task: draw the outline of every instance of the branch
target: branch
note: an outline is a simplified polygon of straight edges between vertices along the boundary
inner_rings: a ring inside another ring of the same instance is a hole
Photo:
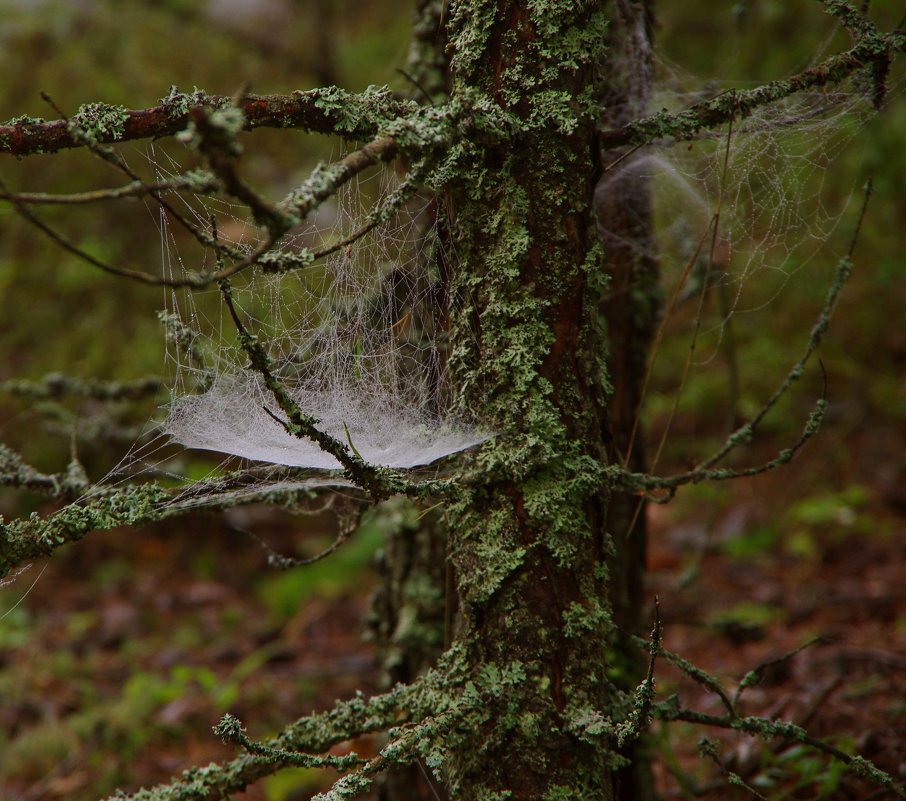
[[[349,93],[334,86],[286,95],[246,95],[239,104],[249,130],[259,127],[288,128],[341,136],[348,141],[370,140],[389,122],[418,110],[417,103],[400,100],[387,88],[371,88],[361,93]],[[207,94],[200,90],[190,93],[180,93],[172,86],[169,94],[152,108],[133,110],[102,104],[86,104],[74,118],[80,126],[91,133],[98,144],[173,136],[187,127],[190,109],[201,106],[216,110],[230,105],[231,97]],[[20,117],[0,126],[0,151],[19,156],[50,153],[87,144],[68,119],[49,121],[38,118]]]
[[[696,466],[695,471],[707,470],[720,461],[736,447],[751,440],[755,429],[788,390],[800,377],[812,354],[816,351],[829,327],[840,293],[854,272],[853,257],[873,188],[872,181],[870,177],[865,185],[862,204],[855,228],[851,237],[847,254],[838,262],[833,280],[817,319],[810,332],[806,346],[798,361],[793,365],[784,379],[772,395],[753,418],[730,435],[723,446],[709,458]]]
[[[213,177],[201,172],[190,172],[170,180],[153,183],[147,183],[140,180],[134,180],[121,187],[66,194],[36,193],[23,192],[19,193],[0,192],[0,199],[24,204],[65,205],[78,205],[127,198],[172,191],[190,191],[196,194],[210,194],[220,189]]]
[[[624,476],[631,488],[666,489],[672,491],[681,486],[692,483],[699,483],[705,481],[722,481],[758,475],[775,469],[792,461],[797,452],[817,433],[823,420],[827,405],[826,400],[823,396],[818,401],[796,442],[791,447],[783,449],[774,459],[756,466],[737,470],[731,469],[697,469],[684,473],[668,477],[660,477],[639,473],[628,473]],[[652,498],[655,502],[661,499]]]
[[[420,703],[423,687],[437,680],[432,672],[421,677],[410,685],[398,685],[388,692],[368,699],[360,694],[348,701],[337,703],[331,711],[302,718],[289,726],[279,735],[257,745],[256,753],[246,753],[228,762],[185,771],[179,779],[170,784],[142,790],[130,795],[120,792],[110,797],[110,801],[204,801],[225,798],[244,789],[264,777],[275,773],[288,763],[280,764],[281,757],[275,758],[274,754],[322,753],[337,743],[368,733],[385,730],[406,720],[411,707]]]
[[[691,679],[719,697],[728,714],[727,718],[733,720],[737,718],[738,714],[729,693],[717,679],[698,666],[681,656],[664,648],[662,644],[658,644],[655,653],[683,672]],[[648,649],[653,647],[639,637],[632,637],[633,641],[640,647]]]
[[[295,767],[318,768],[331,767],[342,770],[364,762],[353,753],[343,756],[318,756],[299,751],[291,751],[255,741],[249,738],[238,719],[228,712],[213,729],[214,733],[222,738],[224,742],[240,745],[250,753],[266,758],[271,762],[275,770],[290,766]]]
[[[817,0],[824,6],[827,13],[839,19],[842,26],[857,40],[873,35],[878,33],[876,26],[872,23],[868,16],[844,0]]]
[[[672,492],[680,486],[709,480],[718,481],[758,475],[790,462],[795,455],[819,429],[826,411],[826,374],[824,378],[824,390],[796,442],[779,453],[777,457],[761,465],[739,470],[713,468],[739,445],[750,442],[757,427],[778,402],[801,376],[809,360],[819,346],[829,327],[840,293],[853,272],[853,256],[872,192],[872,182],[870,178],[866,183],[859,216],[845,256],[838,262],[833,280],[802,354],[775,391],[752,419],[741,426],[729,436],[721,448],[689,472],[664,478],[644,474],[623,472],[623,479],[632,490],[659,488],[671,490],[666,500],[672,497]],[[666,499],[651,499],[662,502]]]
[[[313,258],[318,259],[336,252],[352,244],[363,237],[380,224],[388,220],[422,187],[429,172],[427,160],[417,165],[400,185],[386,199],[380,206],[376,206],[369,214],[367,221],[360,227],[347,236],[315,252]]]
[[[352,178],[366,169],[380,162],[392,160],[399,151],[397,140],[393,136],[382,135],[337,162],[326,167],[319,165],[300,188],[292,191],[278,206],[282,209],[303,219]]]
[[[241,259],[216,271],[190,272],[181,278],[166,278],[139,270],[111,265],[91,255],[36,216],[16,194],[9,192],[0,180],[0,189],[24,219],[44,233],[61,247],[83,261],[107,273],[149,285],[176,288],[202,289],[236,275],[254,264],[261,264],[265,271],[283,271],[309,265],[313,262],[313,253],[293,259],[266,258],[286,229],[286,224],[297,222],[316,209],[342,186],[362,171],[382,161],[392,159],[398,151],[397,141],[391,136],[381,136],[332,165],[316,168],[303,185],[292,192],[276,206],[272,206],[256,195],[253,201],[250,189],[240,183],[234,172],[236,183],[232,186],[266,221],[270,221],[264,241],[253,251]]]
[[[60,547],[78,541],[90,532],[159,522],[201,508],[212,512],[257,502],[291,506],[312,498],[319,488],[332,489],[346,482],[332,475],[312,477],[309,472],[294,470],[247,470],[174,488],[153,482],[122,488],[110,488],[90,484],[78,471],[77,463],[73,463],[65,474],[43,474],[24,462],[14,451],[4,447],[0,452],[0,483],[13,487],[31,489],[61,499],[76,497],[82,498],[43,518],[36,515],[7,522],[0,515],[0,579],[19,565],[47,556]],[[424,483],[441,486],[435,490],[438,495],[446,484],[438,481]],[[262,487],[261,480],[271,480]]]
[[[328,792],[314,796],[312,801],[345,801],[356,798],[369,789],[378,774],[392,767],[410,764],[417,758],[419,752],[426,742],[442,741],[450,730],[460,719],[456,712],[448,710],[434,717],[429,717],[415,724],[408,724],[391,731],[392,740],[381,751],[358,770],[340,778]]]
[[[136,400],[154,396],[163,386],[161,379],[156,376],[124,381],[101,381],[94,379],[85,379],[57,373],[49,373],[36,382],[23,379],[13,379],[0,383],[0,391],[32,400],[54,400],[69,396],[73,396],[102,401]]]
[[[65,473],[53,474],[45,474],[25,462],[21,456],[6,445],[0,443],[0,486],[25,489],[60,499],[71,499],[80,497],[90,486],[82,467],[75,458]],[[0,568],[3,564],[2,548],[0,548]],[[0,518],[0,532],[3,531],[2,518]],[[0,570],[0,577],[6,574],[7,571]]]
[[[897,784],[890,775],[863,757],[851,755],[810,735],[801,727],[789,722],[752,716],[746,717],[714,716],[692,710],[680,709],[668,704],[654,707],[655,716],[666,722],[680,721],[738,731],[766,739],[779,738],[788,742],[798,742],[809,746],[845,764],[850,771],[857,775],[889,790],[902,798],[906,798],[906,791],[901,784]]]
[[[205,157],[212,171],[216,175],[226,192],[249,207],[257,224],[266,227],[274,242],[300,220],[296,216],[283,212],[243,180],[236,171],[235,162],[241,152],[238,136],[246,122],[244,116],[238,107],[241,103],[241,95],[227,108],[212,111],[203,107],[195,107],[190,111],[191,126],[180,136]]]
[[[888,65],[892,54],[906,51],[906,32],[895,31],[887,33],[868,32],[849,50],[831,57],[814,67],[785,79],[777,80],[751,90],[732,90],[676,113],[662,111],[615,129],[605,130],[599,134],[603,149],[648,143],[658,138],[671,138],[682,141],[694,138],[700,131],[715,128],[734,119],[748,117],[756,108],[774,103],[796,93],[819,87],[838,84],[857,71],[869,65]],[[876,87],[874,100],[877,106],[879,93]]]
[[[728,784],[742,788],[748,792],[759,801],[770,801],[764,796],[747,783],[744,780],[740,775],[730,770],[721,762],[716,745],[704,737],[699,740],[699,756],[710,758],[725,777]]]

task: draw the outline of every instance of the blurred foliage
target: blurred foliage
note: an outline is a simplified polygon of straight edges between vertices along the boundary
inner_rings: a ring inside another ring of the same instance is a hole
[[[282,624],[313,596],[330,599],[346,592],[359,581],[364,569],[372,563],[375,553],[383,542],[385,525],[381,507],[377,512],[369,513],[359,528],[342,547],[328,558],[308,566],[296,568],[280,573],[265,573],[255,591],[267,607],[275,623]],[[323,541],[324,548],[331,543]]]

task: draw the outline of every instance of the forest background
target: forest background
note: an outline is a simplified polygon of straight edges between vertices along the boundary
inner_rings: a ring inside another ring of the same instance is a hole
[[[856,265],[820,354],[828,375],[829,415],[820,435],[787,468],[730,485],[688,487],[670,506],[653,507],[649,589],[660,596],[667,645],[718,676],[735,677],[818,636],[822,642],[776,667],[753,693],[758,712],[809,720],[813,729],[871,758],[896,777],[906,770],[906,596],[901,585],[906,551],[906,330],[899,324],[906,302],[902,245],[906,226],[903,67],[894,72],[888,106],[825,164],[815,213],[843,216],[809,263],[787,265],[788,281],[764,309],[732,318],[741,410],[756,409],[790,362],[790,341],[803,337],[821,305],[834,264],[849,244],[862,183],[872,174],[875,192],[857,244]],[[132,533],[102,532],[21,574],[0,590],[0,795],[4,798],[96,798],[117,788],[161,781],[183,768],[232,753],[208,731],[224,711],[235,712],[259,738],[285,723],[287,708],[298,715],[382,683],[363,635],[373,563],[387,528],[414,523],[419,510],[398,503],[381,509],[331,560],[288,572],[271,572],[251,529],[280,551],[314,554],[335,536],[330,515],[302,520],[274,510],[237,510],[221,519],[201,516]],[[140,108],[154,105],[172,85],[229,95],[247,80],[256,92],[278,93],[334,83],[355,92],[375,83],[410,90],[403,74],[411,19],[396,3],[279,2],[2,2],[0,116],[56,116],[38,94],[43,90],[68,113],[89,100]],[[40,468],[57,472],[68,462],[74,428],[80,457],[92,478],[104,475],[129,448],[166,396],[116,409],[118,425],[99,430],[93,406],[18,397],[13,379],[65,375],[129,379],[166,372],[160,290],[111,279],[67,257],[3,206],[0,218],[0,436]],[[722,5],[690,0],[658,8],[658,81],[674,94],[746,86],[801,70],[843,41],[834,24],[810,4],[758,1]],[[126,259],[153,272],[163,257],[156,216],[121,203],[103,209],[45,210],[44,218],[114,264]],[[847,797],[849,780],[810,753],[726,738],[722,749],[736,770],[773,797]],[[663,473],[681,470],[726,434],[728,358],[694,366],[660,465]],[[340,144],[297,132],[258,130],[244,166],[256,186],[285,186],[287,163],[303,177],[317,161],[340,153]],[[104,168],[82,152],[4,162],[0,175],[10,185],[33,191],[76,192],[110,178]],[[666,792],[706,791],[718,771],[677,728],[660,738],[659,785]],[[750,452],[754,464],[793,442],[822,384],[812,375],[767,425]],[[322,774],[298,769],[272,777],[248,795],[275,801],[307,797],[326,782]],[[649,425],[655,442],[669,417],[676,377],[665,368],[654,373]],[[672,321],[659,364],[684,361],[693,309],[685,308]],[[8,518],[42,508],[40,498],[0,491],[0,513]],[[875,3],[883,28],[897,24],[897,3]],[[201,476],[217,462],[202,455],[185,466]],[[146,143],[124,148],[138,162],[150,158]],[[659,688],[685,680],[665,671]]]

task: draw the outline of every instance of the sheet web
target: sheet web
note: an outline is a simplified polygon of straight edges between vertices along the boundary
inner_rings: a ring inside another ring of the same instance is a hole
[[[609,231],[604,220],[603,240],[636,249],[640,256],[656,259],[661,269],[665,315],[670,321],[669,357],[657,360],[649,390],[661,393],[648,412],[664,410],[676,403],[675,388],[686,384],[682,355],[676,346],[678,337],[687,351],[692,336],[691,374],[714,368],[746,371],[760,392],[781,376],[759,374],[747,351],[735,355],[734,328],[747,327],[750,345],[759,339],[757,327],[778,325],[777,305],[787,297],[810,304],[793,315],[803,347],[813,320],[801,315],[816,314],[834,277],[836,266],[849,245],[865,179],[863,152],[853,142],[874,112],[869,94],[861,92],[858,82],[847,91],[800,93],[690,142],[656,142],[626,155],[607,170],[598,192],[619,192],[632,181],[647,181],[651,192],[656,234],[652,241],[623,239],[627,225],[619,231]],[[718,93],[712,86],[707,94],[677,91],[692,80],[661,63],[662,72],[671,72],[654,95],[650,106],[683,109]],[[687,392],[685,403],[694,403],[697,392]],[[743,416],[758,407],[736,409]]]
[[[234,303],[248,328],[267,350],[275,373],[303,412],[320,420],[318,427],[344,443],[370,463],[397,468],[419,467],[480,443],[487,436],[451,412],[452,395],[445,369],[444,295],[437,266],[437,239],[431,203],[417,200],[359,238],[309,266],[275,275],[256,267],[234,282]],[[249,368],[232,324],[217,297],[172,294],[169,325],[181,326],[182,345],[169,348],[175,377],[173,398],[163,430],[172,440],[190,448],[209,450],[269,464],[321,469],[339,469],[339,462],[310,440],[290,435],[278,420],[286,418],[260,376]],[[343,188],[308,227],[280,243],[280,254],[314,252],[342,242],[363,227],[374,204],[386,201],[399,184],[388,169]],[[211,212],[219,217],[217,236],[249,251],[258,244],[248,233],[255,231],[231,207],[206,204],[192,207],[198,223],[211,230]],[[186,271],[164,226],[165,261],[174,276]]]

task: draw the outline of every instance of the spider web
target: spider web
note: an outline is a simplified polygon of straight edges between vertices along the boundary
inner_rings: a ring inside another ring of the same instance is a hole
[[[631,224],[618,231],[603,230],[605,242],[615,241],[660,264],[665,305],[677,324],[693,331],[693,369],[705,368],[734,346],[733,323],[746,323],[751,331],[762,312],[773,311],[791,284],[815,287],[815,310],[832,279],[836,263],[846,250],[852,231],[848,223],[859,204],[849,202],[867,176],[861,173],[862,156],[852,142],[873,115],[870,86],[858,75],[849,85],[826,92],[800,92],[778,103],[756,109],[750,116],[716,132],[706,132],[693,142],[658,141],[616,160],[605,175],[598,192],[616,191],[628,181],[645,181],[651,190],[655,235],[651,241],[627,240],[623,231],[634,229]],[[682,90],[695,81],[671,65],[660,62],[661,81],[653,96],[651,107],[680,110],[717,94],[720,87],[709,86],[707,93]],[[655,384],[676,387],[678,359],[657,365]],[[809,331],[808,321],[801,326],[803,342]],[[796,298],[801,302],[804,293],[797,289]]]
[[[440,244],[432,217],[434,204],[417,199],[358,239],[309,266],[276,275],[257,265],[234,284],[234,302],[247,326],[266,349],[275,374],[304,413],[317,419],[319,427],[371,463],[396,468],[423,466],[482,442],[488,436],[451,413],[452,396],[445,368],[444,297],[436,264]],[[209,450],[269,464],[333,470],[341,465],[313,441],[293,436],[280,424],[281,411],[260,376],[251,369],[217,293],[172,294],[168,314],[169,324],[181,326],[183,344],[167,351],[174,372],[173,399],[162,429],[173,441],[190,448]],[[307,227],[283,241],[277,254],[298,258],[344,241],[363,227],[374,204],[386,201],[400,184],[388,169],[344,187]],[[189,206],[198,226],[249,253],[258,244],[255,229],[226,202],[206,200]],[[165,219],[162,225],[165,262],[172,278],[186,274]]]

